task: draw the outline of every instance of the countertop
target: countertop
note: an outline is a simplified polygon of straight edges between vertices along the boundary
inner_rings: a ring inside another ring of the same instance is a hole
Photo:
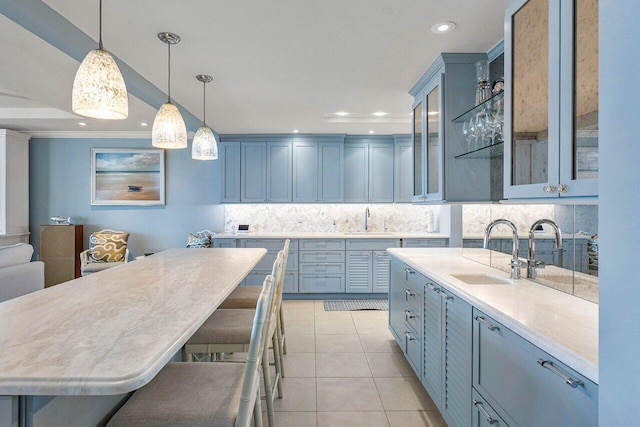
[[[266,249],[170,249],[123,265],[26,295],[0,304],[0,395],[115,395],[129,392],[139,388],[150,381],[266,254]]]
[[[596,383],[599,381],[598,366],[598,305],[530,281],[525,279],[513,280],[509,279],[509,285],[469,285],[455,278],[452,274],[470,273],[491,275],[509,278],[509,274],[463,257],[461,248],[418,249],[408,248],[389,248],[387,252],[409,265],[417,271],[429,277],[524,338]]]
[[[450,238],[447,234],[436,233],[394,232],[296,232],[286,232],[256,232],[232,234],[226,233],[215,234],[213,239],[241,239],[245,238],[282,239],[286,238],[295,239],[356,239],[360,238],[391,239],[411,238],[420,239],[437,239]]]

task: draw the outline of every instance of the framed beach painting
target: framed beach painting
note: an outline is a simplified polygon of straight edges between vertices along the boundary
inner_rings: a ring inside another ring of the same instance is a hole
[[[109,205],[140,206],[165,205],[165,172],[164,149],[121,149],[91,148],[91,205]]]

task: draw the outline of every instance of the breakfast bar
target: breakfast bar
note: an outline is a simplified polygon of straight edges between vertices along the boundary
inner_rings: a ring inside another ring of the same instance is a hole
[[[170,249],[103,272],[74,280],[0,304],[0,397],[0,425],[45,425],[78,425],[97,424],[129,393],[145,385],[171,360],[177,358],[183,345],[267,253],[259,248],[237,249]],[[65,402],[56,409],[55,400]],[[56,418],[65,414],[73,420]],[[105,412],[97,415],[96,410]]]

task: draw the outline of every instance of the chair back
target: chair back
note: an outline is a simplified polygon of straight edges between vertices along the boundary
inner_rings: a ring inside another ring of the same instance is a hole
[[[281,307],[284,283],[286,276],[286,268],[288,260],[290,240],[286,238],[284,247],[280,254],[282,254],[283,259],[282,272],[279,282],[276,284],[275,297],[275,303],[276,307],[274,308],[276,312],[279,312]]]
[[[273,265],[272,272],[273,280],[274,294],[272,303],[270,308],[268,322],[268,338],[271,338],[277,326],[277,315],[279,307],[278,300],[281,299],[281,285],[284,281],[285,269],[285,258],[281,250],[280,251]],[[265,342],[265,346],[268,348],[270,342]]]
[[[268,332],[268,324],[270,308],[273,303],[274,291],[274,277],[270,275],[265,278],[261,294],[258,299],[252,328],[249,348],[243,381],[240,404],[235,425],[237,427],[249,427],[251,424],[252,416],[258,395],[259,395],[261,365],[262,357],[268,357],[268,354],[264,353],[266,337]]]
[[[118,231],[109,229],[105,229],[91,233],[89,240],[90,244],[89,251],[89,262],[127,262],[129,256],[127,244],[128,244],[129,233],[122,231]]]

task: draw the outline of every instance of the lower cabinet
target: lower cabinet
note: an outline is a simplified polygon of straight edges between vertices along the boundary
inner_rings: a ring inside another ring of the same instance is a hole
[[[390,276],[390,269],[389,256],[386,251],[386,248],[400,246],[400,241],[396,239],[346,239],[346,293],[388,293]]]
[[[546,426],[579,427],[598,426],[598,386],[537,347],[478,310],[474,309],[473,386],[509,425],[518,426]]]
[[[474,388],[472,391],[472,420],[471,427],[507,427],[508,425]]]
[[[411,248],[423,248],[444,247],[448,246],[448,238],[436,238],[434,239],[402,239],[402,247]]]
[[[298,293],[345,293],[345,239],[305,239],[300,241],[299,263]]]

